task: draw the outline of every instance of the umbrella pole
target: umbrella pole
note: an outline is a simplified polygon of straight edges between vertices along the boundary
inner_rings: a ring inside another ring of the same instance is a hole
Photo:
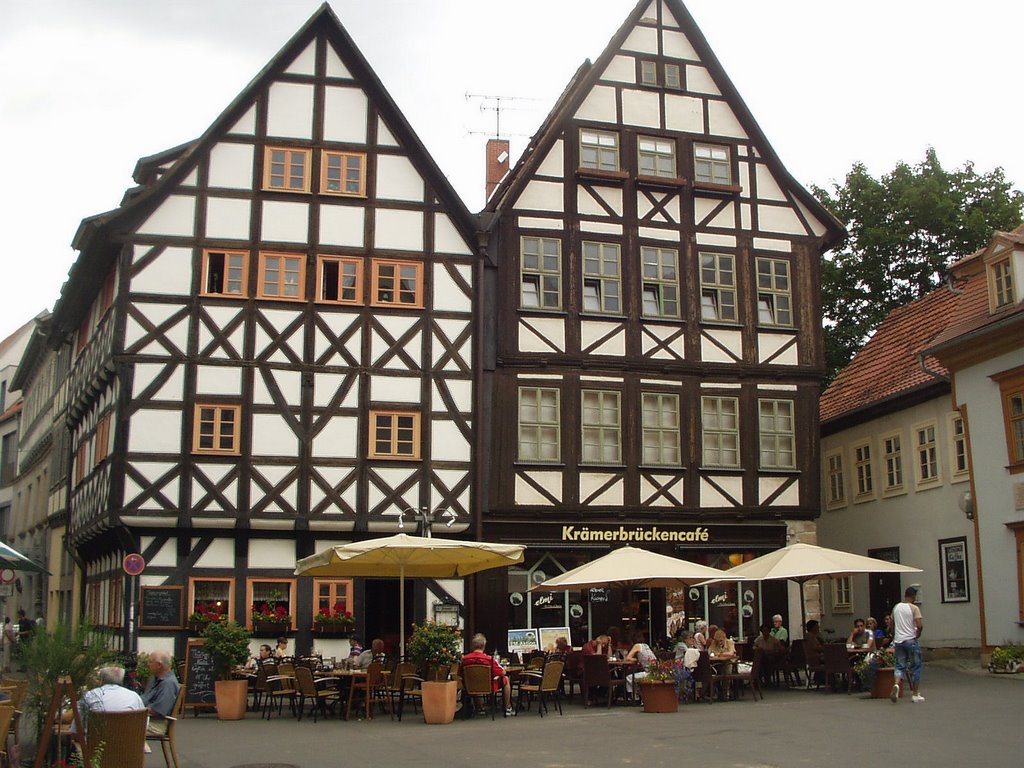
[[[404,586],[404,561],[400,565],[400,660],[405,661],[405,645],[404,622],[405,603]]]
[[[801,634],[802,636],[806,625],[806,611],[804,590],[805,580],[801,580],[798,582],[800,591],[801,622]]]

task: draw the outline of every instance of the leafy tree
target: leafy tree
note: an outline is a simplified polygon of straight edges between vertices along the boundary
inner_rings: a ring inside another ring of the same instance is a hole
[[[848,362],[892,309],[908,303],[935,288],[943,280],[947,266],[986,245],[995,230],[1009,230],[1021,223],[1024,195],[1006,180],[1002,168],[979,174],[970,162],[951,172],[942,167],[933,148],[927,149],[924,161],[913,166],[900,162],[893,171],[876,180],[861,162],[854,165],[842,184],[833,183],[831,189],[811,188],[818,199],[845,225],[851,235],[839,250],[826,257],[822,270],[823,303],[827,376],[830,381]]]

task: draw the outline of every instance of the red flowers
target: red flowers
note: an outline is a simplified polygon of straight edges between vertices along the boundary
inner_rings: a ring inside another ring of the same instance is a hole
[[[315,622],[325,624],[340,624],[350,626],[355,624],[355,620],[351,613],[344,610],[344,603],[338,601],[332,609],[325,607],[320,609],[315,618]]]

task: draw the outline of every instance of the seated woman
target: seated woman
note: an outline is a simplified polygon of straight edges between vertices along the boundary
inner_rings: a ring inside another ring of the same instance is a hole
[[[693,673],[696,668],[700,655],[700,651],[697,647],[693,632],[685,631],[675,647],[675,679],[677,695],[682,689],[689,697],[693,688]]]
[[[625,657],[625,662],[634,662],[640,666],[642,670],[627,675],[626,680],[627,693],[632,697],[635,683],[647,676],[646,667],[657,660],[656,654],[647,643],[642,633],[636,631],[633,636],[633,643]]]
[[[724,630],[718,629],[714,635],[708,650],[713,662],[734,661],[737,655],[734,642],[728,638]]]
[[[803,648],[807,666],[812,668],[823,666],[823,646],[820,637],[820,625],[818,621],[813,619],[806,622]]]
[[[708,629],[707,621],[699,620],[695,624],[694,641],[695,647],[699,650],[706,650],[709,640],[707,635]]]

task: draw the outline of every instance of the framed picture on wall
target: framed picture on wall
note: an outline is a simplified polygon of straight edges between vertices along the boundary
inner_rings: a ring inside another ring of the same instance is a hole
[[[966,537],[939,540],[939,558],[941,577],[941,602],[970,602],[968,575],[967,542]]]

